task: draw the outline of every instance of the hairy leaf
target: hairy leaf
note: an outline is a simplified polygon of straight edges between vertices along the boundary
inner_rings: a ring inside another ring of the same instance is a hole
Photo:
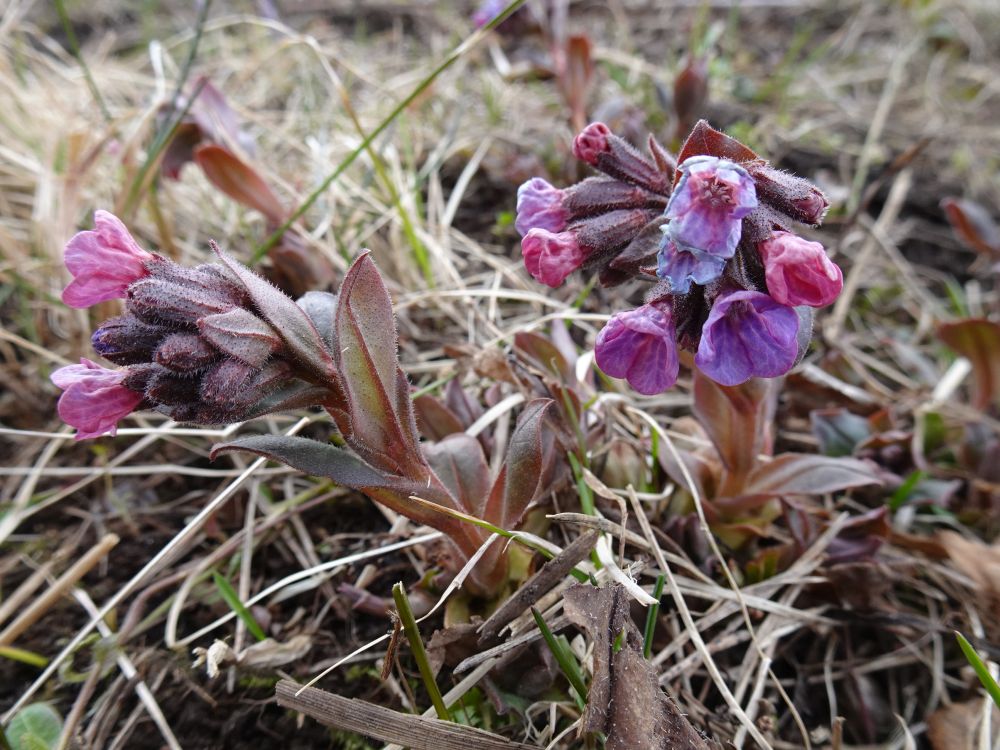
[[[973,370],[974,386],[973,405],[979,409],[984,409],[1000,395],[1000,324],[983,319],[974,318],[941,325],[938,330],[938,336],[947,346],[971,362]]]
[[[281,203],[261,175],[227,148],[214,144],[200,145],[194,149],[194,160],[201,167],[209,181],[216,187],[232,199],[263,214],[270,224],[282,224],[287,213]]]
[[[414,406],[418,422],[420,434],[429,440],[439,441],[450,435],[463,432],[465,427],[456,415],[446,406],[437,399],[427,394],[414,399]]]
[[[553,401],[546,399],[537,399],[528,403],[521,415],[509,443],[505,461],[492,487],[483,515],[484,519],[503,528],[514,528],[521,519],[528,505],[535,498],[544,467],[544,448],[543,433],[545,416]]]
[[[704,120],[700,120],[695,126],[682,147],[678,156],[678,164],[693,156],[702,155],[709,155],[730,160],[739,163],[754,161],[761,157],[738,141],[713,128]]]
[[[482,517],[490,490],[490,471],[478,439],[460,432],[450,435],[436,443],[424,445],[424,453],[437,476],[456,499],[459,508],[473,516]]]
[[[746,495],[823,494],[865,485],[882,484],[883,480],[876,465],[869,462],[851,458],[835,458],[817,455],[788,453],[780,455],[772,461],[756,468],[750,475],[744,489]]]

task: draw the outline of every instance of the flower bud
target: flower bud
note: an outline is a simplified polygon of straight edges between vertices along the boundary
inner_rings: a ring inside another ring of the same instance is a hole
[[[173,333],[163,339],[154,353],[154,362],[172,371],[184,374],[195,373],[206,368],[220,357],[219,352],[208,343],[196,334],[180,333]]]
[[[580,267],[584,258],[583,253],[574,233],[566,231],[555,234],[544,229],[531,229],[522,241],[522,252],[526,269],[538,281],[554,288],[563,283],[568,275]]]
[[[204,375],[201,381],[200,400],[208,406],[216,408],[224,412],[230,412],[235,410],[246,403],[245,393],[247,385],[255,375],[256,369],[236,359],[225,359],[216,365]]]
[[[145,323],[129,314],[110,319],[94,332],[91,339],[94,349],[103,357],[119,365],[129,365],[150,361],[153,352],[163,337],[168,334],[168,329]]]
[[[636,149],[623,139],[614,135],[604,123],[596,122],[587,126],[574,140],[573,151],[576,157],[608,175],[622,181],[637,185],[661,196],[669,196],[673,177],[662,170],[653,162],[642,156]]]
[[[197,402],[199,397],[199,388],[198,379],[173,372],[161,366],[157,370],[151,371],[144,394],[150,399],[160,405],[173,406],[188,404]]]
[[[765,163],[748,164],[748,170],[756,185],[759,199],[782,213],[799,222],[814,226],[821,224],[829,207],[829,202],[822,192],[812,183],[804,179],[773,168]]]
[[[776,377],[787,373],[795,364],[799,351],[798,337],[799,319],[795,309],[777,302],[769,296],[759,292],[738,290],[724,293],[716,298],[704,326],[694,363],[710,378],[723,385],[738,385],[754,377]]]
[[[617,314],[607,323],[598,336],[595,348],[595,359],[601,370],[612,377],[623,378],[637,391],[645,395],[652,395],[665,391],[676,382],[679,372],[679,363],[675,340],[675,333],[670,306],[664,302],[644,305],[637,309]]]
[[[662,196],[631,184],[608,178],[591,177],[561,192],[561,206],[570,221],[576,220],[616,210],[648,208],[662,211],[666,205],[666,199]]]
[[[757,246],[765,269],[765,276],[769,294],[779,303],[792,306],[807,305],[811,307],[821,307],[832,303],[843,289],[843,275],[841,269],[831,261],[820,243],[808,241],[790,232],[778,231]]]
[[[116,435],[117,422],[136,409],[143,400],[143,394],[121,385],[127,371],[106,369],[87,359],[81,359],[79,365],[72,365],[58,369],[50,375],[52,382],[64,391],[58,402],[58,412],[63,421],[77,429],[75,440],[91,438],[106,434]]]
[[[206,341],[222,352],[252,366],[260,366],[275,352],[281,347],[282,341],[272,327],[248,310],[241,308],[234,308],[228,311],[200,318],[197,323],[199,331]]]
[[[177,324],[193,326],[199,318],[230,310],[233,306],[232,302],[226,299],[220,299],[208,290],[155,278],[147,278],[134,283],[128,288],[128,309],[143,321],[154,324],[158,323]]]

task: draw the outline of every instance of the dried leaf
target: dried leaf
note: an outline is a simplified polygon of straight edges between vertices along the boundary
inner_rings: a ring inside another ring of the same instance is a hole
[[[960,703],[951,703],[935,711],[927,717],[927,735],[933,750],[975,750],[980,747],[979,739],[982,729],[982,721],[984,717],[983,704],[981,698]],[[993,706],[990,726],[992,735],[989,746],[995,746],[1000,726],[1000,711]]]
[[[954,531],[943,531],[938,533],[937,537],[946,550],[955,568],[972,580],[977,594],[972,600],[980,612],[989,640],[996,642],[1000,637],[1000,545],[987,545],[978,540],[971,540]]]
[[[194,160],[202,169],[210,182],[232,199],[263,214],[271,224],[279,224],[283,222],[286,212],[280,201],[260,174],[225,147],[214,144],[205,144],[194,149]]]
[[[643,636],[629,615],[629,597],[622,586],[614,584],[601,588],[580,583],[567,590],[564,597],[565,612],[572,622],[586,631],[594,643],[594,668],[582,724],[583,732],[603,732],[607,736],[606,750],[664,749],[675,750],[708,750],[708,745],[667,695],[660,690],[656,672],[642,654]]]
[[[574,384],[576,380],[572,365],[562,354],[553,343],[543,336],[532,332],[518,332],[514,338],[514,349],[522,358],[531,363],[538,369],[555,377],[564,384]]]
[[[973,405],[978,409],[984,409],[1000,395],[1000,325],[984,319],[968,319],[941,325],[938,330],[938,336],[947,346],[970,361],[973,368],[974,388]]]
[[[949,198],[941,200],[941,206],[957,238],[969,248],[993,260],[1000,254],[1000,229],[986,209],[978,204],[968,200]]]

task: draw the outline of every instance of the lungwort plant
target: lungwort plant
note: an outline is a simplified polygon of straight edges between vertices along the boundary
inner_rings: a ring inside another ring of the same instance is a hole
[[[396,328],[389,294],[369,254],[359,256],[346,274],[338,295],[311,291],[295,302],[213,244],[217,262],[189,269],[141,248],[115,216],[98,210],[95,230],[78,233],[66,246],[66,264],[75,278],[62,295],[67,304],[80,308],[117,297],[125,300],[125,314],[104,322],[91,337],[96,352],[119,367],[111,370],[86,359],[52,373],[52,381],[64,391],[58,405],[60,417],[78,430],[77,440],[115,433],[117,422],[135,410],[152,409],[181,422],[215,426],[287,409],[318,406],[328,411],[345,446],[293,436],[254,435],[214,447],[213,457],[228,451],[250,452],[355,489],[408,518],[442,531],[453,543],[456,570],[478,552],[491,535],[478,526],[459,519],[455,511],[508,530],[518,525],[537,492],[551,448],[543,426],[551,400],[533,399],[523,408],[497,475],[492,476],[479,440],[463,433],[422,445],[417,431],[409,384],[398,362]],[[468,578],[472,590],[481,596],[497,592],[507,579],[507,563],[501,544],[492,544]]]

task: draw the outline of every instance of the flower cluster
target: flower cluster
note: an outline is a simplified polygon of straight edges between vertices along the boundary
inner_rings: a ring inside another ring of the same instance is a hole
[[[574,140],[574,155],[604,174],[561,190],[536,177],[518,190],[516,228],[521,235],[524,265],[535,279],[555,288],[577,269],[595,269],[603,286],[612,286],[637,277],[655,282],[642,307],[616,314],[598,336],[595,353],[598,366],[608,375],[625,379],[641,394],[655,394],[672,387],[679,374],[678,348],[693,352],[695,366],[721,385],[735,385],[756,377],[775,377],[787,373],[803,355],[811,334],[812,309],[831,304],[843,288],[842,272],[828,257],[822,245],[792,233],[793,223],[820,224],[829,202],[813,184],[773,168],[744,145],[699,122],[675,159],[650,137],[648,159],[601,123],[590,124]]]
[[[78,428],[77,440],[115,432],[118,421],[137,409],[152,408],[178,421],[202,424],[222,424],[243,419],[305,394],[319,404],[330,381],[321,360],[302,356],[289,336],[295,329],[275,325],[255,308],[252,286],[266,283],[220,252],[220,262],[188,269],[139,247],[121,221],[107,211],[95,213],[95,230],[78,233],[66,246],[65,262],[74,279],[63,292],[63,302],[81,309],[109,299],[125,298],[125,313],[105,322],[91,336],[95,352],[125,369],[107,369],[87,359],[54,372],[51,380],[64,391],[57,406],[64,421]]]

